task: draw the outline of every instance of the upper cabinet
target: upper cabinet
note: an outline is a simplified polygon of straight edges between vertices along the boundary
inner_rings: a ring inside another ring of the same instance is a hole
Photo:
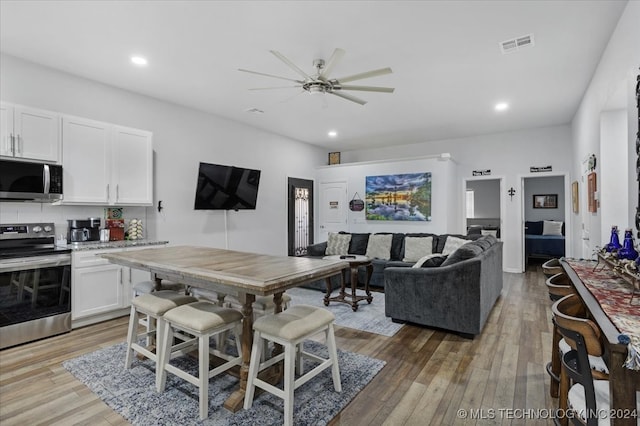
[[[136,205],[143,206],[152,204],[152,178],[152,132],[118,126],[77,117],[63,116],[62,123],[64,190],[63,204],[94,204],[119,206]]]
[[[60,114],[52,112],[8,103],[0,102],[0,156],[56,163],[60,162],[61,141],[60,136]]]

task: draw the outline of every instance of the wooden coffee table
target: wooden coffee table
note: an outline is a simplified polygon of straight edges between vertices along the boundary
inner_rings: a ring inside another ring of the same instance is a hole
[[[341,260],[349,263],[351,277],[351,294],[347,294],[345,290],[346,276],[346,269],[342,270],[341,288],[338,296],[331,297],[331,293],[332,287],[330,277],[326,278],[327,291],[323,301],[326,307],[332,301],[351,304],[353,312],[357,311],[359,301],[365,300],[370,304],[373,298],[369,289],[369,284],[373,269],[371,259],[365,256],[359,255],[348,255],[344,256],[338,255],[331,255],[322,258],[328,260]],[[364,286],[365,295],[356,295],[358,280],[358,268],[361,266],[366,267],[367,274]]]

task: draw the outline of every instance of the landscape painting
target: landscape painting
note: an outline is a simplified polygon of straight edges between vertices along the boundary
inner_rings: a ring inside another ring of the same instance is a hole
[[[366,177],[366,220],[405,221],[431,221],[431,173],[424,173],[398,174]]]

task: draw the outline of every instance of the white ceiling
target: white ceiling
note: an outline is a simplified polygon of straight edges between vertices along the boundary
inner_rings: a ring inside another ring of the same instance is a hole
[[[114,86],[216,114],[301,141],[340,151],[420,142],[562,124],[570,122],[627,1],[151,1],[0,1],[0,48],[2,52]],[[396,87],[395,94],[350,92],[368,102],[364,107],[331,95],[312,96],[297,89],[252,91],[248,88],[288,85],[281,80],[239,72],[238,67],[295,79],[300,78],[268,51],[277,50],[310,74],[315,58],[327,59],[337,46],[347,51],[331,76],[339,77],[389,66],[394,73],[349,84]],[[503,56],[499,42],[533,32],[536,46]],[[147,68],[135,68],[128,60],[132,54],[144,55],[149,61]],[[492,107],[499,101],[508,101],[512,107],[506,112],[496,113]],[[340,133],[334,141],[326,135],[331,128]],[[247,113],[250,108],[262,109],[264,114]]]

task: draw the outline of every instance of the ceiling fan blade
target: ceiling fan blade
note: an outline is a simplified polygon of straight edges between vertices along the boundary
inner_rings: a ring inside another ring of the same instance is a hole
[[[297,73],[305,78],[305,80],[314,80],[314,79],[298,67],[292,62],[283,55],[277,51],[273,50],[269,51],[287,65]]]
[[[328,78],[336,64],[340,61],[346,52],[342,49],[336,48],[320,74],[320,77],[325,79]]]
[[[392,69],[388,67],[386,68],[378,69],[345,77],[336,79],[340,83],[342,83],[356,80],[369,78],[373,77],[392,73]]]
[[[326,93],[328,93],[345,99],[359,104],[364,106],[367,102],[361,99],[351,95],[344,93],[333,91],[329,92]]]
[[[265,90],[282,89],[301,88],[303,87],[300,85],[296,85],[298,86],[285,86],[273,87],[253,88],[252,88],[247,89],[253,91],[260,90]]]
[[[288,81],[296,82],[301,84],[305,82],[302,81],[296,80],[290,78],[273,75],[260,72],[253,71],[244,69],[238,69],[238,71],[254,74],[280,79]]]
[[[343,85],[339,85],[339,90],[348,90],[363,91],[376,92],[389,93],[393,93],[395,89],[387,87],[365,86]]]

